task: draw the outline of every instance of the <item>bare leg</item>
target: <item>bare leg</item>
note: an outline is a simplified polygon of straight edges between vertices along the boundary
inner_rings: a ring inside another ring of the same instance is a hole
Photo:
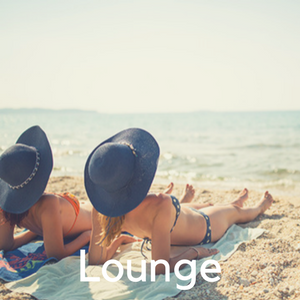
[[[202,209],[206,207],[213,206],[213,204],[211,203],[181,203],[181,206],[189,207],[193,208],[197,210]]]
[[[248,191],[245,187],[239,194],[237,199],[230,203],[232,205],[237,206],[242,208],[244,203],[248,198]],[[193,203],[185,204],[187,203],[182,203],[182,205],[195,208],[196,210],[201,209],[206,207],[213,206],[213,204],[211,203],[207,203],[203,204],[199,203]],[[216,205],[219,206],[227,206],[230,204],[219,204],[221,205]]]
[[[208,215],[210,219],[212,234],[212,242],[219,240],[230,226],[237,223],[244,223],[249,222],[256,218],[259,214],[263,214],[272,204],[273,200],[272,196],[267,192],[265,192],[260,201],[255,207],[251,208],[244,208],[238,205],[237,204],[238,199],[232,203],[225,206],[213,206],[202,209],[203,212]]]
[[[233,205],[240,207],[243,207],[244,202],[248,199],[248,191],[245,187],[239,194],[237,198],[232,202],[229,204]],[[221,203],[217,203],[216,206],[227,206],[228,204],[228,203],[225,204]]]

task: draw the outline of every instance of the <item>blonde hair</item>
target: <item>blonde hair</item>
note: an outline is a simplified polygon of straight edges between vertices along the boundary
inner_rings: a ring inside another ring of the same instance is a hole
[[[105,247],[109,247],[111,243],[116,237],[120,236],[121,232],[121,228],[123,224],[125,217],[125,215],[117,217],[108,217],[99,213],[98,220],[100,224],[102,229],[102,233],[100,235],[100,239],[99,244],[100,244]]]

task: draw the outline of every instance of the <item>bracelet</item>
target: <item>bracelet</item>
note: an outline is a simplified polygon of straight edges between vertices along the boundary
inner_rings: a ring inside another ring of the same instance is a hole
[[[197,249],[193,247],[190,248],[197,252],[197,255],[196,260],[200,259],[199,258],[199,253]]]

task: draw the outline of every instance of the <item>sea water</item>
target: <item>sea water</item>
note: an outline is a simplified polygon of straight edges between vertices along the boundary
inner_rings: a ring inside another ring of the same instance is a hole
[[[160,146],[160,157],[155,182],[166,184],[170,181],[177,183],[191,183],[198,187],[205,188],[233,188],[240,189],[244,187],[288,193],[292,195],[300,195],[300,111],[288,112],[203,112],[181,113],[139,114],[102,114],[97,112],[68,110],[57,111],[53,110],[22,109],[18,110],[2,109],[0,113],[0,153],[16,142],[20,134],[29,127],[35,125],[40,125],[46,132],[53,150],[54,162],[53,176],[83,176],[84,165],[89,154],[98,144],[121,130],[131,127],[138,127],[149,131],[156,139]]]

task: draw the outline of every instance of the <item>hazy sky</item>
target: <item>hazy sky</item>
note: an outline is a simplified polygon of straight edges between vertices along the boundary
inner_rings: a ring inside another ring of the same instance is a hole
[[[154,112],[208,110],[300,110],[300,0],[207,1],[175,0],[102,1],[76,0],[66,1],[0,0],[0,108],[11,107],[73,108],[95,110],[102,112]]]

